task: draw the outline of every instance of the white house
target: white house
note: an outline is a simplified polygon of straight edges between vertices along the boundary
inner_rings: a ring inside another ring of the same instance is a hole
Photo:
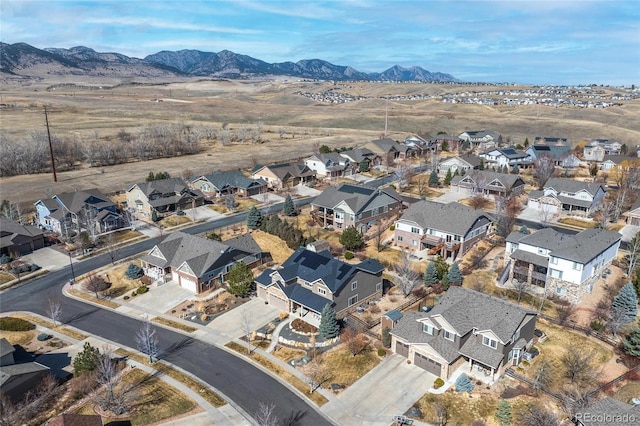
[[[477,155],[485,160],[485,167],[497,167],[501,168],[504,166],[511,168],[517,165],[519,168],[526,168],[532,165],[535,159],[529,155],[529,153],[511,148],[500,149],[496,148]]]
[[[577,305],[584,295],[591,292],[601,273],[616,257],[622,236],[618,232],[599,229],[588,229],[573,235],[560,233],[550,228],[545,228],[532,234],[512,233],[506,238],[505,264],[509,271],[509,281],[515,280],[544,288],[547,296],[556,294]]]
[[[353,174],[354,168],[358,165],[352,165],[349,159],[342,156],[338,153],[330,152],[332,153],[318,154],[312,155],[305,160],[305,165],[310,169],[316,172],[316,175],[320,177],[339,177]]]
[[[531,191],[529,194],[528,206],[542,210],[543,209],[550,214],[556,214],[564,211],[573,214],[578,214],[589,215],[599,204],[602,199],[605,195],[605,190],[603,185],[599,183],[577,181],[570,179],[554,178],[550,178],[544,186],[543,191]]]

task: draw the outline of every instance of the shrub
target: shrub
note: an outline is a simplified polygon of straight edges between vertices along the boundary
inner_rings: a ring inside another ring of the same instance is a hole
[[[457,392],[466,392],[471,393],[474,387],[474,384],[469,378],[466,374],[461,374],[458,378],[455,383],[455,388]]]
[[[147,292],[148,292],[148,287],[143,285],[143,286],[138,287],[136,291],[137,294],[143,294]]]
[[[445,384],[444,380],[441,378],[437,378],[434,383],[434,389],[437,389],[441,387]]]
[[[386,356],[386,350],[382,348],[379,348],[377,354],[381,357]]]
[[[39,335],[38,333],[37,340],[40,341],[45,341],[51,338],[52,338],[52,336],[48,334],[44,333],[40,333]]]
[[[525,367],[527,367],[531,364],[528,361],[524,360],[523,359],[522,364]]]
[[[0,330],[9,331],[29,331],[34,329],[37,327],[33,323],[19,318],[11,317],[4,317],[0,319]]]
[[[138,292],[137,294],[136,290],[134,290],[131,295],[133,297],[137,296]]]
[[[592,321],[591,320],[590,327],[595,331],[601,331],[604,327],[604,326],[603,322],[596,320]]]
[[[352,252],[348,251],[347,250],[344,254],[344,256],[346,260],[350,260],[354,258],[354,254]]]
[[[0,256],[0,264],[4,265],[10,262],[10,257],[4,254]]]
[[[144,275],[144,272],[141,267],[132,263],[131,263],[125,272],[125,275],[130,279],[137,279]]]
[[[130,297],[127,295],[126,294],[123,298],[124,300],[128,300]]]
[[[391,230],[389,231],[394,231],[395,229],[395,224],[392,224],[389,229]]]
[[[426,288],[427,287],[421,286],[412,291],[413,295],[419,298],[423,298],[427,296],[428,292]]]
[[[33,272],[37,271],[37,270],[41,269],[39,265],[35,264],[31,264],[29,267],[30,271]]]

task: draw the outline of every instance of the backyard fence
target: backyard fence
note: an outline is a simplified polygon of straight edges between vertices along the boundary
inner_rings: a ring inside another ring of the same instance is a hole
[[[581,326],[572,321],[567,321],[569,322],[563,324],[556,318],[551,317],[543,314],[539,314],[539,317],[547,321],[560,326],[585,333],[586,336],[590,336],[595,338],[605,343],[614,347],[618,346],[618,340],[612,337],[606,333],[596,331],[588,327]]]

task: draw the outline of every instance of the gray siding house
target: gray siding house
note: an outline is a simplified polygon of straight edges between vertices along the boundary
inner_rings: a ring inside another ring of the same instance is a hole
[[[377,260],[369,259],[355,265],[349,264],[336,259],[327,251],[315,252],[300,247],[282,265],[280,269],[266,269],[256,280],[257,294],[275,307],[315,326],[319,325],[322,309],[328,304],[334,309],[338,318],[343,317],[363,303],[381,296],[383,287],[382,273],[384,268]]]
[[[392,337],[392,348],[394,352],[408,358],[417,366],[445,379],[449,378],[456,369],[463,367],[468,375],[484,374],[495,379],[504,373],[510,366],[519,364],[525,351],[532,346],[536,321],[536,313],[511,303],[473,290],[460,287],[451,287],[439,303],[429,312],[408,312],[401,318],[390,332]]]

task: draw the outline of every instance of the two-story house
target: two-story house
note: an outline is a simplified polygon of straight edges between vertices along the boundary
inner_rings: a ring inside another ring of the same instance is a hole
[[[381,165],[389,166],[396,160],[403,160],[418,152],[407,145],[401,144],[389,138],[383,138],[368,142],[362,147],[371,151],[376,155]]]
[[[195,293],[200,293],[223,284],[230,269],[237,263],[242,261],[251,267],[261,264],[262,250],[248,233],[224,242],[220,242],[196,236],[179,231],[175,231],[167,236],[163,241],[152,248],[146,255],[141,258],[145,274],[161,285],[170,281],[177,283],[177,285]]]
[[[554,165],[562,168],[566,170],[572,170],[579,167],[580,161],[572,151],[572,147],[568,143],[565,138],[546,138],[536,137],[534,144],[527,148],[525,152],[533,159],[533,161],[542,157],[549,157],[554,161]]]
[[[623,216],[625,216],[625,220],[628,225],[640,226],[640,197],[638,197],[635,202],[630,208],[628,212],[623,213]]]
[[[542,191],[537,190],[529,192],[528,206],[542,210],[542,209],[551,214],[566,212],[574,214],[590,215],[599,205],[605,194],[605,189],[603,184],[599,183],[578,181],[570,179],[556,178],[550,178],[545,184]]]
[[[490,231],[493,219],[490,215],[462,204],[454,202],[446,204],[426,200],[422,200],[410,206],[407,210],[395,223],[394,240],[398,246],[416,250],[429,249],[428,255],[440,254],[444,258],[454,260],[463,255]]]
[[[460,367],[471,376],[483,371],[494,379],[511,366],[519,364],[525,351],[532,346],[536,321],[536,313],[506,301],[466,288],[454,286],[448,289],[438,305],[428,312],[407,312],[390,331],[394,352],[407,358],[415,365],[445,379],[449,378]]]
[[[267,182],[258,178],[247,178],[241,171],[219,171],[210,174],[197,177],[190,180],[189,185],[192,188],[201,191],[206,198],[223,197],[229,195],[237,195],[247,197],[260,194],[267,191]]]
[[[379,165],[381,164],[379,157],[370,150],[366,148],[355,148],[338,153],[342,156],[348,159],[352,164],[357,165],[358,169],[362,163],[366,164],[368,168]]]
[[[343,183],[336,187],[332,185],[326,189],[311,202],[311,215],[314,220],[323,227],[332,226],[341,231],[353,225],[358,231],[364,232],[378,220],[389,217],[400,212],[403,207],[403,200],[393,188],[372,188],[355,184]]]
[[[127,191],[127,203],[129,208],[133,208],[136,214],[144,216],[151,217],[153,211],[160,215],[165,214],[179,210],[201,206],[204,202],[204,194],[199,190],[190,188],[183,179],[176,178],[165,179],[138,183],[130,187]]]
[[[54,195],[51,199],[38,200],[35,204],[38,226],[65,236],[69,235],[73,232],[80,232],[84,230],[93,235],[125,227],[125,221],[117,208],[116,204],[103,194],[99,189],[82,190]]]
[[[599,162],[603,161],[605,155],[620,155],[622,152],[622,145],[618,140],[602,139],[593,139],[584,147],[583,152],[584,159],[587,161],[594,161]]]
[[[509,172],[515,165],[522,169],[532,167],[534,160],[527,152],[510,148],[501,149],[495,148],[479,154],[478,156],[484,160],[485,168],[495,167],[496,169],[500,169],[505,166],[509,168]]]
[[[300,246],[278,269],[267,269],[256,279],[257,295],[276,308],[300,318],[313,325],[318,326],[320,322],[322,309],[328,304],[333,308],[338,318],[343,317],[364,303],[382,296],[383,284],[382,273],[384,268],[377,260],[369,259],[357,264],[349,264],[336,259],[327,251],[314,252]]]
[[[509,280],[515,280],[544,288],[547,295],[556,294],[577,305],[584,295],[591,292],[601,273],[616,257],[622,236],[618,232],[599,229],[588,229],[573,235],[560,233],[550,228],[545,228],[531,234],[511,233],[506,240],[505,264],[509,271]]]
[[[332,152],[328,153],[315,154],[307,158],[304,163],[310,170],[315,171],[317,177],[324,178],[335,178],[352,175],[357,169],[358,164],[353,164],[350,160],[336,152]]]
[[[288,162],[264,166],[260,165],[255,166],[251,172],[251,178],[265,181],[269,189],[278,190],[285,188],[290,188],[297,185],[312,182],[316,179],[316,172],[307,167],[305,163],[301,162]]]
[[[490,195],[502,197],[508,197],[512,195],[518,195],[523,193],[525,188],[525,181],[518,175],[500,173],[484,170],[471,170],[463,176],[455,176],[451,181],[451,191],[467,193],[468,194],[477,194]]]
[[[500,134],[496,132],[484,130],[469,130],[458,135],[458,139],[464,142],[468,142],[472,147],[477,148],[481,150],[494,146],[499,146],[502,142],[502,138]]]

